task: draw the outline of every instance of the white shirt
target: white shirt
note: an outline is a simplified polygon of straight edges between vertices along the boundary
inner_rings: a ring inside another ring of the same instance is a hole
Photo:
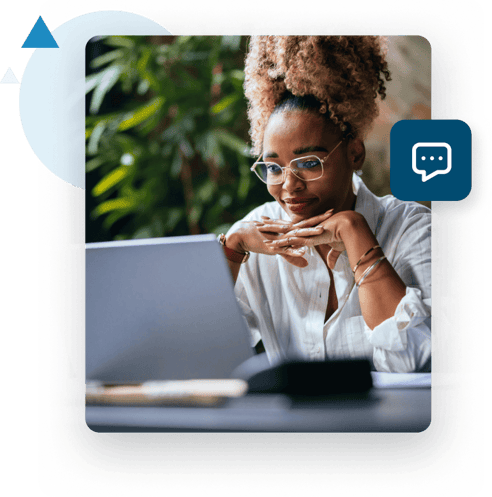
[[[340,255],[333,271],[334,284],[339,308],[324,322],[330,284],[329,273],[321,257],[314,248],[308,248],[305,257],[309,264],[304,268],[295,267],[280,256],[251,253],[249,260],[241,267],[235,287],[236,295],[251,332],[253,347],[261,339],[271,363],[287,359],[320,360],[335,358],[369,358],[377,371],[398,372],[430,371],[431,343],[431,214],[428,208],[413,202],[403,202],[392,196],[378,198],[370,192],[359,177],[353,175],[353,187],[357,197],[355,210],[364,216],[388,260],[407,286],[406,294],[400,302],[393,316],[371,330],[364,321],[359,302],[358,292],[346,252]],[[277,202],[269,202],[253,210],[241,221],[260,220],[262,214],[274,219],[290,219]]]

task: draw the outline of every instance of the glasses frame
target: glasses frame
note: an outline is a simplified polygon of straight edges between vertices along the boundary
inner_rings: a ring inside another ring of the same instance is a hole
[[[296,158],[291,160],[288,166],[283,167],[274,162],[270,162],[260,161],[263,155],[263,153],[259,156],[258,160],[254,163],[250,170],[255,173],[262,182],[268,185],[276,185],[284,183],[286,178],[286,172],[288,168],[294,176],[302,181],[306,182],[311,181],[317,181],[323,176],[324,172],[324,163],[330,156],[340,145],[344,141],[343,139],[322,159],[314,155],[309,155]],[[310,157],[314,157],[320,161],[322,168],[320,176],[314,179],[305,179],[298,176],[294,171],[292,167],[292,163],[299,160],[308,158]],[[282,171],[281,181],[277,183],[270,183],[266,181],[261,177],[256,168],[258,164],[274,164],[278,166]]]

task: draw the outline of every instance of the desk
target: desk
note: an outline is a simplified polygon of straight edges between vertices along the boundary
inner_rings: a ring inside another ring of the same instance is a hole
[[[319,398],[292,398],[283,395],[267,394],[248,395],[230,400],[222,407],[142,407],[86,406],[86,423],[95,432],[419,432],[424,431],[431,423],[431,399],[430,376],[429,383],[408,385],[386,383],[378,388],[373,388],[366,396],[342,396]],[[381,385],[376,380],[375,385]]]

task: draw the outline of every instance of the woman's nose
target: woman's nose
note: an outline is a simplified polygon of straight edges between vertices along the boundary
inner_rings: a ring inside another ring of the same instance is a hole
[[[305,187],[305,183],[301,179],[294,175],[290,168],[286,168],[284,171],[284,177],[283,188],[288,191],[297,191],[302,189]]]

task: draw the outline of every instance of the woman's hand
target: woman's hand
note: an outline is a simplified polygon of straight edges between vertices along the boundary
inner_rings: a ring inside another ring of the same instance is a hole
[[[274,250],[281,250],[286,247],[292,247],[294,248],[312,246],[325,245],[331,247],[327,257],[328,266],[333,269],[339,256],[346,248],[343,238],[343,234],[347,225],[351,223],[351,218],[361,215],[351,211],[343,211],[336,214],[331,210],[324,214],[307,219],[296,224],[274,221],[264,218],[264,225],[259,224],[255,227],[259,232],[278,233],[278,240],[271,240],[264,242]]]
[[[227,235],[227,247],[240,253],[251,252],[272,255],[278,254],[285,258],[288,262],[298,267],[305,267],[309,264],[303,256],[306,249],[300,246],[296,247],[284,246],[277,248],[270,248],[265,242],[279,239],[279,235],[274,232],[261,232],[257,229],[257,225],[263,225],[263,223],[256,221],[242,222],[237,230]]]

